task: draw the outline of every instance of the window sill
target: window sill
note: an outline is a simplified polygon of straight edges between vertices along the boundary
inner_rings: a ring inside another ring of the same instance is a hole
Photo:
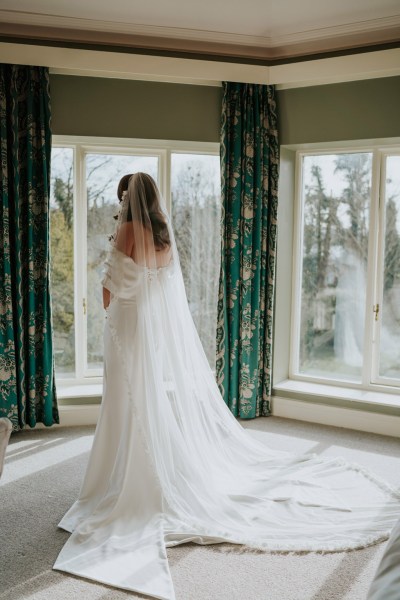
[[[57,397],[58,399],[64,401],[71,399],[88,398],[102,398],[103,384],[101,383],[84,383],[80,384],[76,383],[61,383],[57,385],[56,381]]]
[[[103,391],[103,384],[101,378],[97,378],[97,381],[93,382],[87,382],[79,383],[71,381],[72,382],[63,381],[58,383],[56,382],[57,397],[63,405],[68,404],[68,400],[76,401],[72,403],[77,404],[76,400],[83,399],[88,399],[92,398],[97,400],[101,400]],[[165,381],[167,391],[172,389],[171,383]]]
[[[330,399],[379,406],[396,407],[400,408],[400,392],[396,394],[379,391],[363,390],[316,383],[299,380],[288,379],[273,385],[273,391],[274,395],[282,395],[289,394],[298,397],[310,396],[313,401],[319,398],[324,399]],[[67,384],[59,384],[57,387],[57,395],[58,399],[64,402],[70,399],[89,398],[101,399],[104,384],[100,383],[80,384],[75,383]]]
[[[286,394],[303,399],[305,395],[311,397],[310,400],[316,401],[316,399],[330,399],[366,405],[377,406],[395,407],[400,408],[400,391],[396,393],[348,388],[339,386],[320,384],[301,380],[287,379],[272,386],[274,395],[284,395]]]
[[[273,386],[273,395],[272,412],[275,416],[333,426],[342,427],[384,435],[400,437],[400,395],[381,392],[351,389],[337,386],[331,386],[296,380],[285,380]],[[103,387],[101,382],[82,383],[60,382],[57,388],[60,413],[60,426],[95,425],[98,419]]]

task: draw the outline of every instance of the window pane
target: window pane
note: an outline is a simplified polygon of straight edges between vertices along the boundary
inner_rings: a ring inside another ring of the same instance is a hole
[[[366,279],[372,154],[368,153],[304,156],[302,197],[304,210],[303,231],[299,371],[305,374],[332,379],[360,381],[362,372],[366,289]]]
[[[74,377],[75,367],[74,303],[73,235],[73,148],[53,148],[51,160],[50,228],[51,278],[51,293],[55,365],[57,376],[66,377]]]
[[[381,310],[380,347],[380,353],[379,372],[381,376],[397,379],[400,384],[400,156],[388,156],[386,162],[385,219],[383,298]]]
[[[220,261],[220,167],[219,156],[208,155],[180,154],[172,154],[171,174],[172,220],[190,309],[211,368],[215,367],[217,308],[218,285]]]
[[[114,231],[115,223],[113,217],[117,212],[118,207],[117,188],[119,180],[123,175],[139,171],[148,172],[157,182],[158,178],[158,157],[151,157],[91,153],[86,155],[87,216],[87,361],[88,369],[102,369],[103,361],[103,343],[104,311],[102,303],[102,287],[100,283],[104,261],[107,249],[109,235]]]

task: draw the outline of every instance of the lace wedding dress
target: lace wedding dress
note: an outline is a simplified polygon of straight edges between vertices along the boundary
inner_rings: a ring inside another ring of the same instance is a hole
[[[103,284],[113,295],[106,313],[104,336],[104,387],[101,408],[86,472],[78,498],[58,525],[71,533],[52,568],[164,600],[175,599],[166,548],[191,541],[200,544],[230,542],[264,550],[301,551],[341,551],[364,547],[387,538],[398,517],[400,506],[400,494],[374,475],[341,459],[324,458],[313,454],[299,455],[277,451],[254,439],[236,420],[222,399],[190,315],[172,229],[165,214],[170,244],[170,254],[157,255],[156,232],[153,252],[149,251],[148,236],[139,227],[134,232],[135,260],[122,251],[124,244],[112,243],[105,265]],[[127,223],[146,222],[142,213],[125,222],[127,205],[134,212],[145,205],[144,187],[139,197],[140,177],[134,177],[123,204],[118,226],[121,233]],[[147,215],[149,228],[152,216]]]

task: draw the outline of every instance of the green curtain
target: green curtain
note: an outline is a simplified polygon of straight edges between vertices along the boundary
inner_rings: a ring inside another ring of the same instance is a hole
[[[27,424],[33,428],[39,421],[48,426],[59,422],[54,376],[49,284],[49,194],[51,146],[49,76],[47,68],[0,64],[0,135],[1,157],[0,196],[1,208],[0,259],[0,416],[10,418],[14,430],[22,429]]]
[[[270,415],[274,295],[277,227],[277,196],[279,165],[279,153],[275,91],[273,86],[223,82],[221,134],[222,214],[221,218],[222,244],[218,307],[216,374],[218,384],[225,401],[234,415],[245,419]]]

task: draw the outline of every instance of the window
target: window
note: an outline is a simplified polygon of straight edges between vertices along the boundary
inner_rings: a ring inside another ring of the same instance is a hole
[[[141,170],[150,173],[157,182],[171,214],[190,308],[211,366],[214,367],[217,294],[220,244],[220,202],[219,145],[194,144],[158,145],[141,143],[139,148],[120,141],[67,138],[53,138],[50,210],[52,306],[56,376],[59,383],[65,380],[82,382],[95,381],[102,375],[104,314],[100,280],[109,237],[115,226],[114,216],[119,208],[116,193],[119,180],[125,174]]]
[[[116,214],[118,203],[116,193],[118,182],[123,175],[137,171],[144,171],[148,173],[158,182],[158,156],[141,156],[93,152],[87,152],[84,157],[86,197],[86,285],[86,290],[97,290],[97,293],[86,294],[86,324],[87,338],[86,342],[87,356],[86,374],[93,372],[101,374],[103,359],[103,340],[104,312],[101,293],[100,295],[103,263],[107,253],[108,237],[113,229],[114,221],[112,216]]]
[[[60,376],[69,377],[73,374],[75,366],[75,337],[74,314],[74,232],[73,228],[74,198],[74,150],[70,148],[53,148],[51,160],[50,228],[51,234],[50,243],[51,265],[52,315],[54,335],[54,350],[56,370]]]
[[[378,266],[378,285],[377,300],[380,312],[376,314],[378,326],[376,337],[376,354],[374,380],[388,383],[398,383],[400,379],[400,154],[398,155],[388,155],[383,158],[382,179],[383,183],[381,192],[382,228],[380,260]]]
[[[332,381],[367,387],[379,385],[395,387],[400,385],[400,154],[390,150],[367,149],[360,151],[298,153],[298,226],[295,263],[295,279],[293,305],[294,322],[291,355],[291,374],[293,378],[322,382]]]
[[[173,153],[171,157],[171,188],[172,220],[189,306],[206,354],[211,366],[215,365],[216,341],[217,304],[220,254],[220,175],[219,156],[184,154]]]

